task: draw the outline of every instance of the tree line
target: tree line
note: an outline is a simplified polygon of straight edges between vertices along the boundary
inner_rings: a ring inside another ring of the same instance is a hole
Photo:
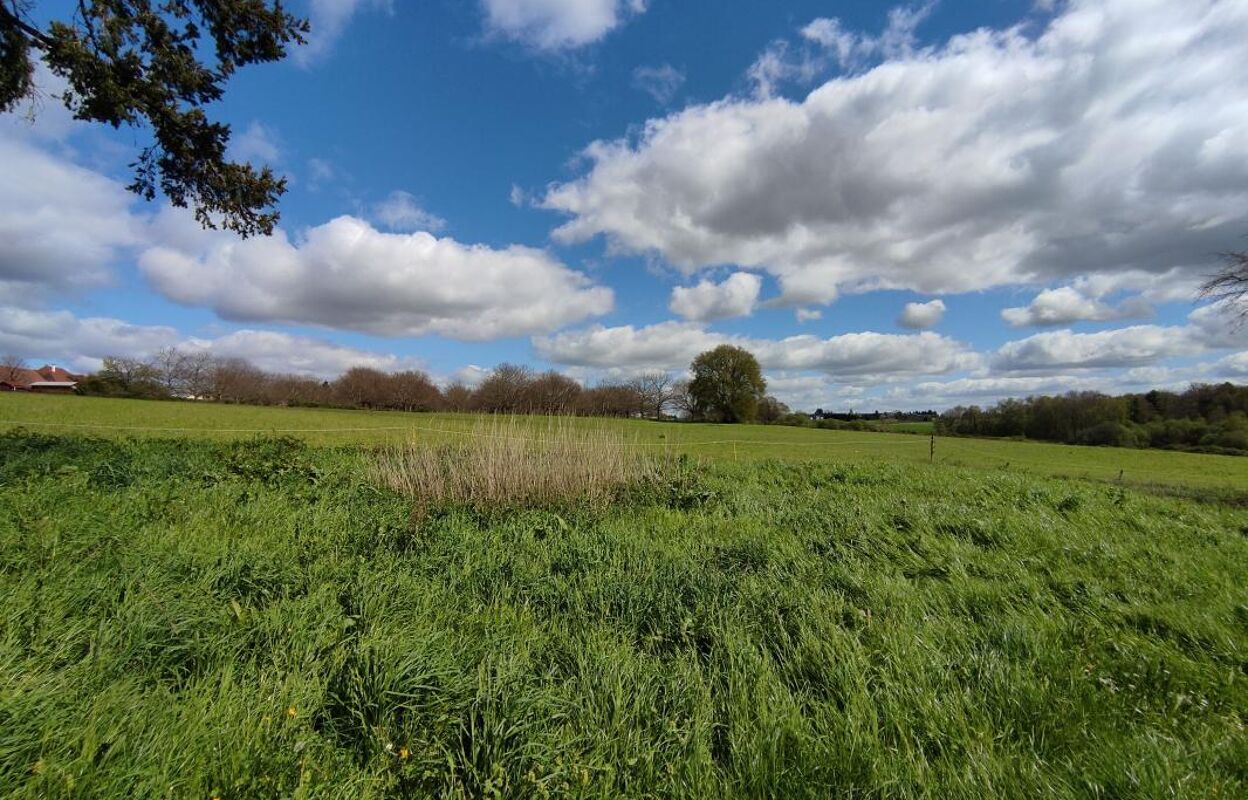
[[[421,370],[385,371],[365,366],[352,367],[331,381],[303,375],[266,371],[241,358],[215,356],[208,352],[165,348],[146,358],[106,357],[100,370],[80,383],[81,394],[152,399],[187,399],[239,404],[326,407],[411,411],[468,411],[495,413],[660,417],[681,411],[687,404],[686,386],[664,373],[646,373],[630,380],[587,387],[555,371],[538,372],[521,365],[503,364],[494,369],[476,387],[457,381],[441,387]]]
[[[1235,454],[1248,454],[1248,386],[1222,384],[1194,384],[1183,392],[1157,391],[1111,396],[1095,392],[1072,392],[1059,396],[1041,396],[1004,400],[989,408],[959,406],[942,413],[937,420],[937,432],[947,435],[1017,437],[1074,444],[1191,450]]]
[[[661,418],[674,417],[720,422],[775,422],[790,413],[786,405],[765,394],[766,384],[754,356],[739,348],[723,346],[699,355],[691,366],[691,379],[678,381],[665,371],[646,372],[630,379],[585,386],[556,371],[539,372],[523,365],[501,364],[474,387],[458,380],[442,387],[419,369],[388,372],[365,366],[352,367],[331,381],[298,374],[268,372],[241,358],[216,356],[208,352],[167,347],[144,358],[106,357],[99,371],[80,382],[79,391],[87,395],[157,399],[188,399],[240,404],[336,407],[379,410],[428,411]]]

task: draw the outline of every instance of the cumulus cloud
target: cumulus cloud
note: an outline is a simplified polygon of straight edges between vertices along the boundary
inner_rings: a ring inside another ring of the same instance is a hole
[[[568,365],[603,368],[613,366],[662,369],[675,369],[687,366],[698,353],[724,343],[741,346],[755,354],[763,368],[796,371],[820,371],[836,376],[872,376],[882,379],[892,376],[945,373],[979,366],[979,357],[959,342],[933,333],[898,335],[869,332],[843,334],[826,339],[808,335],[772,340],[729,336],[711,332],[697,324],[669,321],[639,328],[630,325],[614,327],[597,326],[534,339],[535,350],[545,360]]]
[[[534,339],[533,344],[539,356],[546,360],[570,366],[603,368],[672,369],[686,367],[698,353],[724,343],[727,337],[709,332],[697,323],[668,321],[642,327],[628,325],[609,327],[597,325],[584,329]]]
[[[138,357],[177,342],[180,336],[173,327],[136,325],[116,319],[99,317],[79,318],[67,311],[50,311],[3,307],[0,311],[0,352],[11,353],[25,357],[56,358],[80,368],[95,369],[104,356]]]
[[[999,371],[1036,372],[1078,369],[1147,367],[1172,357],[1199,355],[1222,349],[1248,347],[1248,329],[1236,326],[1221,304],[1211,304],[1195,309],[1188,317],[1187,324],[1170,326],[1138,325],[1089,333],[1076,333],[1068,329],[1041,333],[1006,343],[991,356],[990,365]]]
[[[797,322],[801,323],[818,320],[822,318],[822,312],[820,309],[798,308],[794,311]]]
[[[196,338],[187,339],[178,343],[182,348],[206,350],[216,356],[241,358],[266,371],[278,373],[290,373],[322,378],[334,378],[354,366],[363,366],[388,371],[416,368],[420,363],[415,359],[402,357],[389,353],[379,353],[343,345],[318,338],[294,335],[283,332],[246,329],[210,339]]]
[[[1153,315],[1152,307],[1141,298],[1132,298],[1118,306],[1112,306],[1071,286],[1047,289],[1039,293],[1028,306],[1007,308],[1001,311],[1001,318],[1014,327],[1062,325],[1080,321],[1102,321],[1147,318]]]
[[[230,144],[230,156],[248,162],[254,161],[266,164],[275,164],[281,159],[281,149],[280,138],[274,129],[258,121],[253,121],[240,133],[233,133]]]
[[[1240,378],[1248,378],[1248,350],[1230,355],[1222,359],[1216,364],[1219,374],[1227,377]]]
[[[0,293],[11,302],[16,299],[32,300],[54,290],[73,290],[100,286],[110,280],[110,266],[122,249],[138,241],[142,223],[129,212],[132,196],[119,182],[56,157],[42,149],[21,141],[0,139],[0,163],[4,164],[5,178],[0,183]]]
[[[293,56],[297,64],[306,67],[326,57],[343,34],[357,11],[368,8],[372,8],[392,14],[392,0],[310,0],[309,18],[311,30],[307,38],[307,44],[294,50]]]
[[[389,371],[416,366],[415,360],[386,353],[378,353],[338,344],[317,338],[272,331],[240,330],[214,338],[186,337],[173,327],[161,325],[138,325],[114,318],[100,317],[79,318],[70,312],[0,307],[0,351],[31,358],[52,359],[88,371],[99,369],[103,357],[143,358],[162,348],[173,346],[188,350],[206,351],[218,356],[242,358],[267,371],[300,374],[326,378],[334,377],[352,366],[368,366]]]
[[[658,67],[640,66],[633,71],[633,86],[649,94],[657,103],[664,105],[669,104],[686,80],[685,73],[669,64],[664,64]]]
[[[520,42],[540,50],[553,51],[580,47],[598,41],[630,17],[646,11],[646,0],[482,0],[487,33]]]
[[[1204,349],[1192,336],[1189,328],[1178,326],[1139,325],[1092,333],[1075,333],[1069,330],[1040,333],[1023,339],[1006,343],[992,357],[992,366],[996,369],[1010,371],[1025,371],[1082,368],[1131,367],[1151,364],[1168,357],[1197,354]]]
[[[1224,76],[1248,73],[1248,5],[1213,0],[1073,0],[1033,39],[1022,29],[974,31],[932,49],[885,61],[864,72],[831,79],[801,100],[730,97],[647,122],[634,138],[595,142],[586,149],[587,173],[548,190],[542,205],[571,216],[554,234],[560,242],[579,242],[603,233],[616,251],[654,253],[688,273],[723,264],[771,271],[778,279],[784,300],[796,305],[832,301],[839,293],[885,288],[952,293],[1126,272],[1198,274],[1243,231],[1240,210],[1248,206],[1248,113],[1248,84]]]
[[[155,289],[178,303],[210,307],[222,317],[233,320],[302,323],[390,336],[442,335],[463,340],[481,340],[545,332],[610,311],[614,295],[540,250],[515,245],[502,249],[467,244],[421,232],[406,234],[381,232],[359,218],[344,216],[306,230],[293,240],[285,231],[241,241],[226,234],[188,230],[184,215],[164,214],[158,239],[168,244],[147,249],[138,260],[141,269]]]
[[[419,231],[438,232],[446,227],[446,220],[423,209],[412,194],[402,191],[392,191],[386,199],[372,206],[370,217],[377,223],[392,231],[410,232]]]
[[[669,306],[671,311],[689,320],[708,321],[749,315],[755,308],[763,282],[759,276],[748,273],[736,272],[721,283],[704,280],[692,287],[674,287]]]
[[[944,302],[938,298],[924,303],[911,302],[906,304],[898,321],[901,326],[913,329],[926,329],[934,326],[942,320],[946,309]]]

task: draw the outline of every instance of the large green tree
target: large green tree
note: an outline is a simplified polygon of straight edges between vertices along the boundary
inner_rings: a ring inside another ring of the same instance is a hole
[[[688,390],[694,416],[712,421],[729,423],[754,421],[757,417],[760,402],[765,395],[766,385],[757,360],[751,353],[741,348],[729,345],[722,345],[698,355],[691,365],[692,378]]]
[[[127,188],[151,201],[159,191],[178,207],[192,206],[197,220],[206,227],[224,227],[245,236],[271,233],[279,215],[274,207],[287,182],[267,168],[228,160],[229,125],[211,120],[203,107],[223,97],[225,84],[240,66],[282,60],[291,44],[302,43],[309,23],[286,12],[281,2],[255,0],[78,0],[70,18],[37,25],[30,0],[0,0],[0,111],[10,112],[35,95],[34,70],[37,57],[68,84],[61,99],[78,120],[149,129],[151,138],[132,164],[135,179]]]

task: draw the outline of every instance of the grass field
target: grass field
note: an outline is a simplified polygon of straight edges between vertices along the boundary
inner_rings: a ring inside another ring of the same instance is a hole
[[[0,433],[0,796],[19,798],[775,797],[932,798],[1236,798],[1248,796],[1248,510],[1105,484],[938,464],[832,461],[847,450],[815,451],[826,463],[735,462],[722,445],[709,466],[681,465],[608,505],[422,509],[374,482],[371,451],[277,440],[95,439]],[[388,415],[88,402],[54,401],[80,423],[109,414],[119,423],[338,421],[384,423]],[[670,425],[693,442],[728,432]],[[766,430],[765,435],[816,437],[822,432]],[[8,413],[51,407],[3,403]]]
[[[481,419],[473,415],[280,408],[0,393],[0,431],[23,425],[34,431],[91,433],[96,435],[238,439],[265,433],[287,433],[317,444],[374,444],[418,438],[434,442],[458,439],[480,427]],[[935,458],[938,463],[1057,476],[1072,476],[1127,483],[1248,493],[1248,458],[1151,450],[1080,447],[1044,443],[938,437]],[[774,426],[728,426],[624,420],[574,419],[566,424],[617,429],[643,447],[683,452],[708,460],[746,462],[772,459],[845,463],[926,463],[929,459],[929,439],[915,435],[823,430]],[[534,427],[548,424],[543,420],[533,420]]]

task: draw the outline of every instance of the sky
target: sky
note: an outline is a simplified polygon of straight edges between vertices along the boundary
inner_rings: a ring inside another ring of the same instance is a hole
[[[187,212],[125,191],[144,132],[75,122],[57,101],[58,78],[39,70],[40,99],[0,118],[0,352],[91,371],[108,355],[139,357],[168,345],[248,358],[265,369],[331,377],[354,365],[423,369],[440,381],[474,381],[503,361],[560,371],[588,384],[657,369],[682,374],[696,353],[722,343],[740,344],[758,356],[773,395],[799,409],[924,409],[1071,390],[1140,391],[1206,381],[1248,382],[1248,326],[1235,327],[1226,309],[1196,302],[1196,289],[1226,252],[1248,246],[1248,0],[942,0],[938,2],[687,0],[293,0],[287,5],[312,20],[310,40],[283,62],[240,70],[209,113],[232,126],[231,156],[272,167],[289,180],[275,235],[248,239],[200,228]]]

